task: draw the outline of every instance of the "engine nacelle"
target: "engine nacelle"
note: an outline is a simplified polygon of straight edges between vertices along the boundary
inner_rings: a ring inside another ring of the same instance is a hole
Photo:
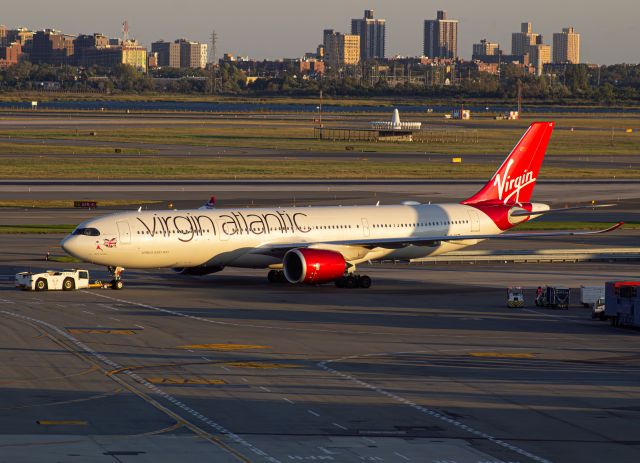
[[[331,282],[336,280],[343,276],[346,269],[346,262],[343,255],[338,252],[319,249],[299,248],[288,251],[285,255],[283,261],[284,277],[291,283],[319,284]]]
[[[184,275],[202,276],[218,272],[223,270],[224,266],[200,266],[196,267],[190,267],[172,268],[173,271],[179,274]]]

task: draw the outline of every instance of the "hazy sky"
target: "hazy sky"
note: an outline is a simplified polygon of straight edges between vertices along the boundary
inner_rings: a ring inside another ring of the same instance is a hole
[[[321,41],[323,28],[332,28],[342,32],[350,32],[350,17],[361,17],[365,8],[374,8],[376,16],[387,20],[387,56],[402,55],[414,56],[422,54],[422,20],[434,18],[438,9],[447,9],[450,18],[459,20],[459,55],[470,59],[472,44],[483,38],[498,42],[506,52],[510,52],[511,32],[518,31],[520,22],[531,21],[535,32],[542,33],[546,43],[552,44],[552,33],[572,24],[581,35],[581,61],[603,64],[640,62],[640,3],[636,0],[528,0],[366,0],[181,0],[33,0],[4,2],[0,22],[10,27],[24,26],[36,29],[48,27],[59,29],[70,34],[100,32],[113,36],[121,36],[121,24],[124,19],[129,21],[130,35],[147,45],[158,39],[172,40],[181,37],[208,42],[211,29],[215,29],[218,35],[218,56],[225,52],[259,58],[297,57],[314,50]]]

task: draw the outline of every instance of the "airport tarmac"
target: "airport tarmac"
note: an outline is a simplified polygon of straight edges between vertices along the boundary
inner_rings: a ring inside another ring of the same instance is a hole
[[[44,263],[37,243],[55,244],[60,237],[3,236],[0,242],[0,344],[2,365],[0,417],[0,462],[168,462],[172,461],[263,462],[327,461],[350,462],[637,462],[640,458],[637,423],[640,418],[640,339],[637,331],[615,328],[590,318],[590,311],[576,306],[567,311],[533,308],[531,288],[543,283],[576,286],[638,275],[638,264],[451,265],[440,267],[390,265],[361,268],[375,279],[370,290],[343,290],[332,286],[306,287],[267,284],[264,271],[230,269],[204,278],[178,276],[169,271],[125,271],[126,289],[35,293],[14,290],[12,276],[19,269],[63,268],[69,264]],[[527,286],[527,309],[506,309],[505,286],[512,284]],[[104,269],[88,265],[96,277],[106,277]]]

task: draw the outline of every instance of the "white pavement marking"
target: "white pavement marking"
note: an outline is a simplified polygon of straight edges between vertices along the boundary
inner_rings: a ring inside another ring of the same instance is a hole
[[[319,446],[318,449],[319,449],[324,453],[328,455],[337,455],[337,453],[331,451],[321,446]]]
[[[206,357],[201,357],[202,359],[208,362],[209,360],[210,362],[210,359]]]
[[[415,351],[413,352],[405,352],[383,353],[349,356],[337,359],[324,361],[317,364],[318,367],[341,378],[352,381],[361,386],[402,404],[406,405],[421,413],[425,414],[442,421],[452,426],[489,441],[495,444],[529,458],[539,463],[551,463],[551,461],[527,451],[509,443],[478,430],[457,420],[448,417],[434,410],[422,406],[405,398],[363,381],[352,375],[337,370],[326,365],[330,363],[337,363],[342,361],[365,357],[384,356],[409,354],[413,354],[426,351]]]
[[[249,381],[245,378],[243,376],[242,379],[241,377],[242,381],[247,382]]]
[[[117,311],[119,312],[120,310],[108,304],[98,304],[101,306],[108,309],[113,311]]]
[[[349,429],[337,423],[333,422],[332,425],[343,430],[347,430]]]
[[[308,409],[307,411],[309,411],[307,412],[317,417],[318,417],[321,415],[312,410]]]
[[[291,400],[286,397],[283,397],[282,399],[287,402],[291,404],[295,404],[295,402]]]
[[[228,372],[231,371],[225,366],[221,366],[222,369]]]
[[[144,386],[152,392],[204,423],[211,428],[237,444],[246,448],[253,453],[262,457],[267,461],[271,463],[282,463],[281,460],[271,456],[264,451],[257,447],[238,435],[232,432],[220,424],[208,418],[171,395],[130,370],[124,369],[123,366],[111,360],[103,354],[94,350],[70,334],[64,331],[56,326],[41,320],[7,311],[2,310],[0,313],[16,318],[25,320],[39,324],[55,332],[70,341],[87,354],[93,357],[111,369],[116,370],[121,370],[121,373],[126,375],[136,382]]]
[[[407,457],[397,452],[394,452],[394,454],[403,459],[407,461],[409,461],[411,460]]]
[[[83,310],[82,312],[93,315],[94,313],[89,311]]]
[[[376,444],[376,441],[372,439],[365,437],[362,439],[371,444]]]
[[[119,321],[121,320],[113,317],[107,317],[112,320],[120,322]]]
[[[137,324],[133,325],[141,329],[145,329],[144,326],[142,326]]]
[[[270,392],[272,391],[268,388],[263,386],[260,386],[260,389],[264,390],[266,392]]]

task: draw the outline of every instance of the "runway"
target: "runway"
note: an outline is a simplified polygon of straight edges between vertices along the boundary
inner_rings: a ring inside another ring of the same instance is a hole
[[[69,266],[41,261],[40,245],[53,246],[60,237],[6,236],[0,243],[0,349],[3,367],[0,415],[0,461],[167,462],[171,461],[262,462],[320,461],[347,462],[600,462],[637,462],[640,456],[636,424],[640,418],[640,362],[638,333],[591,320],[589,310],[576,307],[564,312],[532,308],[532,289],[540,284],[577,286],[638,275],[638,264],[451,265],[444,267],[389,265],[360,269],[373,277],[374,285],[368,290],[342,290],[332,286],[306,287],[268,284],[263,271],[232,270],[202,278],[177,276],[169,271],[126,271],[126,289],[39,293],[15,291],[11,277],[16,270]],[[520,311],[505,308],[505,286],[525,285],[528,307]],[[96,278],[107,276],[101,267],[88,266]]]

